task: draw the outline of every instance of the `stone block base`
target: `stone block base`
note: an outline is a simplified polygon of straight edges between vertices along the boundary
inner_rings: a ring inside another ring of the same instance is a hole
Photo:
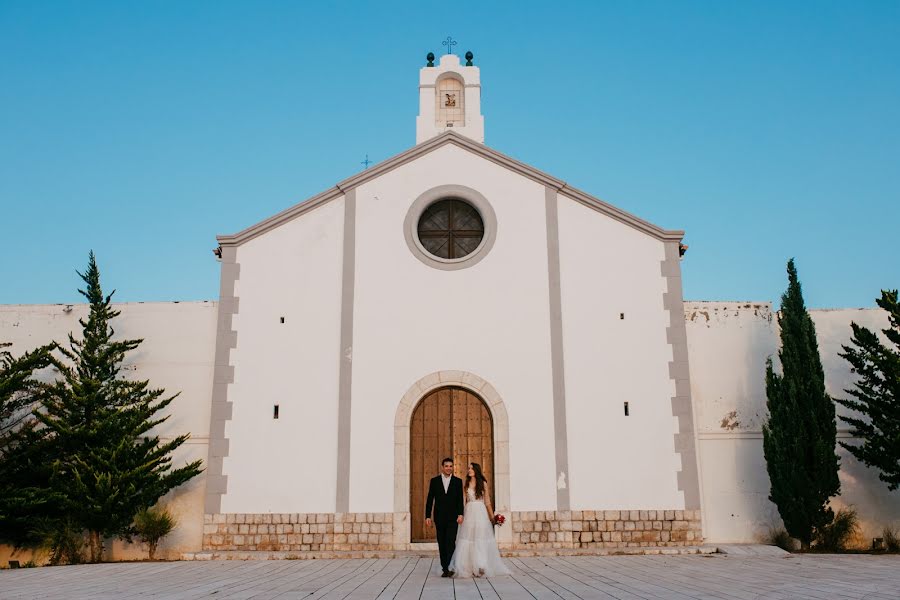
[[[411,550],[408,538],[408,513],[296,513],[286,514],[269,513],[265,514],[208,514],[204,516],[203,552],[269,552],[326,553],[405,551]],[[509,513],[499,537],[503,551],[584,550],[693,546],[702,544],[701,515],[699,510],[598,510],[594,511],[525,511]]]
[[[391,550],[394,544],[393,525],[393,513],[347,513],[235,514],[204,514],[203,551],[338,552]]]
[[[511,549],[571,549],[694,546],[702,543],[701,510],[598,510],[594,511],[540,511],[514,512],[511,519],[513,529]]]
[[[340,559],[385,559],[419,557],[435,558],[437,549],[428,551],[418,550],[401,551],[397,550],[336,552],[234,551],[210,551],[182,553],[179,560],[205,561],[214,560],[317,560]],[[670,555],[713,554],[720,550],[715,546],[677,546],[673,547],[639,547],[610,549],[600,548],[578,549],[536,549],[502,550],[500,555],[507,558],[514,557],[583,556],[622,555]]]

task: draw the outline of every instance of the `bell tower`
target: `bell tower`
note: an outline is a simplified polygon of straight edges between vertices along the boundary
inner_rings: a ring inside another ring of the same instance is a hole
[[[480,73],[478,68],[472,65],[473,54],[467,51],[465,65],[460,65],[460,59],[457,55],[449,53],[441,56],[438,66],[434,64],[434,53],[428,53],[426,66],[420,70],[420,107],[416,122],[416,144],[420,143],[449,130],[455,131],[480,143],[484,143],[484,120],[480,108]]]

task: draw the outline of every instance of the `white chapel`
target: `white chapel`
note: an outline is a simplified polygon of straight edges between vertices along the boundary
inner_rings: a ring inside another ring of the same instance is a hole
[[[221,277],[205,506],[208,528],[203,547],[218,550],[396,550],[429,538],[423,526],[426,485],[445,456],[453,457],[462,476],[469,461],[483,465],[497,509],[513,522],[500,530],[500,542],[507,547],[563,548],[691,544],[700,540],[700,500],[679,262],[683,232],[659,228],[485,145],[479,68],[450,53],[420,69],[420,106],[414,147],[237,234],[220,236]],[[318,525],[306,539],[241,534],[241,524],[265,522],[270,513],[293,522]]]
[[[126,374],[179,394],[158,433],[165,439],[190,432],[190,440],[175,452],[174,465],[203,458],[205,472],[162,499],[179,523],[160,548],[166,558],[347,556],[429,550],[434,533],[424,527],[425,489],[444,457],[453,457],[457,475],[464,476],[468,461],[482,464],[496,511],[507,517],[496,537],[505,552],[615,552],[650,547],[761,541],[781,521],[769,495],[761,432],[766,413],[765,360],[778,351],[777,319],[770,301],[683,301],[681,272],[684,232],[654,225],[486,145],[479,70],[470,53],[429,58],[419,72],[419,105],[414,146],[242,231],[218,237],[220,297],[206,301],[117,303],[116,334],[146,340],[126,361]],[[21,353],[78,331],[88,305],[0,305],[0,337]],[[854,505],[869,539],[900,518],[900,491],[890,492],[872,471],[839,446],[841,491],[832,506]],[[886,313],[877,309],[813,309],[828,394],[840,398],[855,379],[839,352],[849,341],[851,320],[875,330],[887,327]],[[139,545],[113,542],[110,559],[143,557]],[[852,432],[839,421],[838,438],[852,442]],[[0,563],[14,551],[0,546]]]

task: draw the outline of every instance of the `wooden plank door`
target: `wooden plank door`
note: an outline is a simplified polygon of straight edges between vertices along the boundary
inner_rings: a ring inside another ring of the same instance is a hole
[[[419,402],[413,412],[410,430],[410,491],[411,537],[413,542],[434,541],[435,529],[426,529],[424,523],[424,510],[430,479],[440,473],[440,461],[445,457],[452,457],[454,461],[454,474],[464,480],[469,462],[476,462],[481,465],[493,497],[493,430],[489,410],[480,398],[464,389],[449,387],[433,391]]]
[[[487,407],[477,396],[463,389],[453,389],[453,435],[454,439],[453,454],[456,475],[465,481],[469,463],[475,462],[481,466],[483,474],[487,480],[492,506],[494,502],[493,485],[493,441],[492,422]]]

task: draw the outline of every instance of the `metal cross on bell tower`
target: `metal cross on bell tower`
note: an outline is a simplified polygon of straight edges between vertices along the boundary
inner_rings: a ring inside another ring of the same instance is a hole
[[[451,54],[452,52],[452,47],[456,45],[457,45],[457,41],[453,40],[451,36],[448,35],[446,40],[442,41],[442,45],[447,47],[447,54]]]

